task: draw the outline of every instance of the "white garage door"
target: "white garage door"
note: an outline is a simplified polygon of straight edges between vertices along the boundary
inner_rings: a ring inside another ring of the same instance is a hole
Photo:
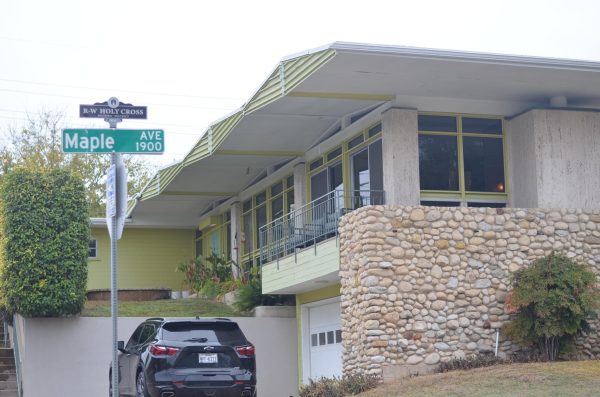
[[[340,302],[336,302],[323,305],[310,307],[308,315],[309,319],[310,341],[310,379],[316,379],[323,377],[340,377],[342,373],[341,323]]]

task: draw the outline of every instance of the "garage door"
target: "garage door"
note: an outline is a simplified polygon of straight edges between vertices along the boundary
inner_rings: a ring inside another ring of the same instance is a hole
[[[340,302],[336,302],[323,305],[310,307],[309,310],[310,350],[310,379],[317,379],[323,377],[340,377],[342,374],[342,355],[341,332],[341,323]]]

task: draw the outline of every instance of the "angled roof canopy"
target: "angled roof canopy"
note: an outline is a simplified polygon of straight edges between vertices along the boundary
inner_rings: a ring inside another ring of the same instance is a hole
[[[496,103],[502,115],[509,116],[535,106],[545,106],[551,96],[565,95],[573,106],[600,107],[600,63],[586,61],[504,55],[337,42],[324,47],[284,58],[245,105],[236,111],[211,125],[181,162],[160,170],[152,179],[130,211],[134,224],[173,227],[194,228],[211,203],[235,196],[260,175],[266,168],[297,157],[316,144],[326,131],[345,116],[387,102],[423,110],[436,110],[436,104],[443,100],[458,99]]]

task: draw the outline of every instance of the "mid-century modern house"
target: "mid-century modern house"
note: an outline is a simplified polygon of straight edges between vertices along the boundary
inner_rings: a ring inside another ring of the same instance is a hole
[[[493,347],[496,329],[509,317],[501,311],[510,272],[553,250],[562,250],[575,259],[594,265],[600,260],[600,165],[600,63],[584,61],[338,42],[283,59],[241,109],[212,124],[182,161],[158,172],[133,205],[121,245],[137,247],[124,262],[120,288],[181,286],[172,269],[177,262],[198,255],[216,253],[245,266],[261,266],[264,294],[294,294],[297,302],[299,382],[358,369],[385,374],[395,367],[424,366]],[[107,287],[107,277],[90,262],[90,288]],[[508,354],[515,347],[503,340],[499,349]],[[131,275],[144,269],[144,283]],[[596,356],[600,350],[593,346],[585,355]]]

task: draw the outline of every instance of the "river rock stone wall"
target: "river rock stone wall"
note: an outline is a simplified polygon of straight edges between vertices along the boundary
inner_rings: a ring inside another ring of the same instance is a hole
[[[510,287],[510,274],[552,251],[562,252],[577,261],[591,265],[597,272],[600,267],[600,211],[585,211],[577,209],[514,209],[370,206],[355,210],[342,218],[340,225],[341,267],[340,272],[341,286],[344,373],[359,372],[377,373],[387,378],[431,371],[441,362],[476,353],[494,350],[497,330],[510,319],[503,306]],[[584,340],[578,341],[578,355],[600,358],[600,341],[595,331]],[[500,332],[499,350],[502,356],[519,350],[519,346],[504,338]]]

